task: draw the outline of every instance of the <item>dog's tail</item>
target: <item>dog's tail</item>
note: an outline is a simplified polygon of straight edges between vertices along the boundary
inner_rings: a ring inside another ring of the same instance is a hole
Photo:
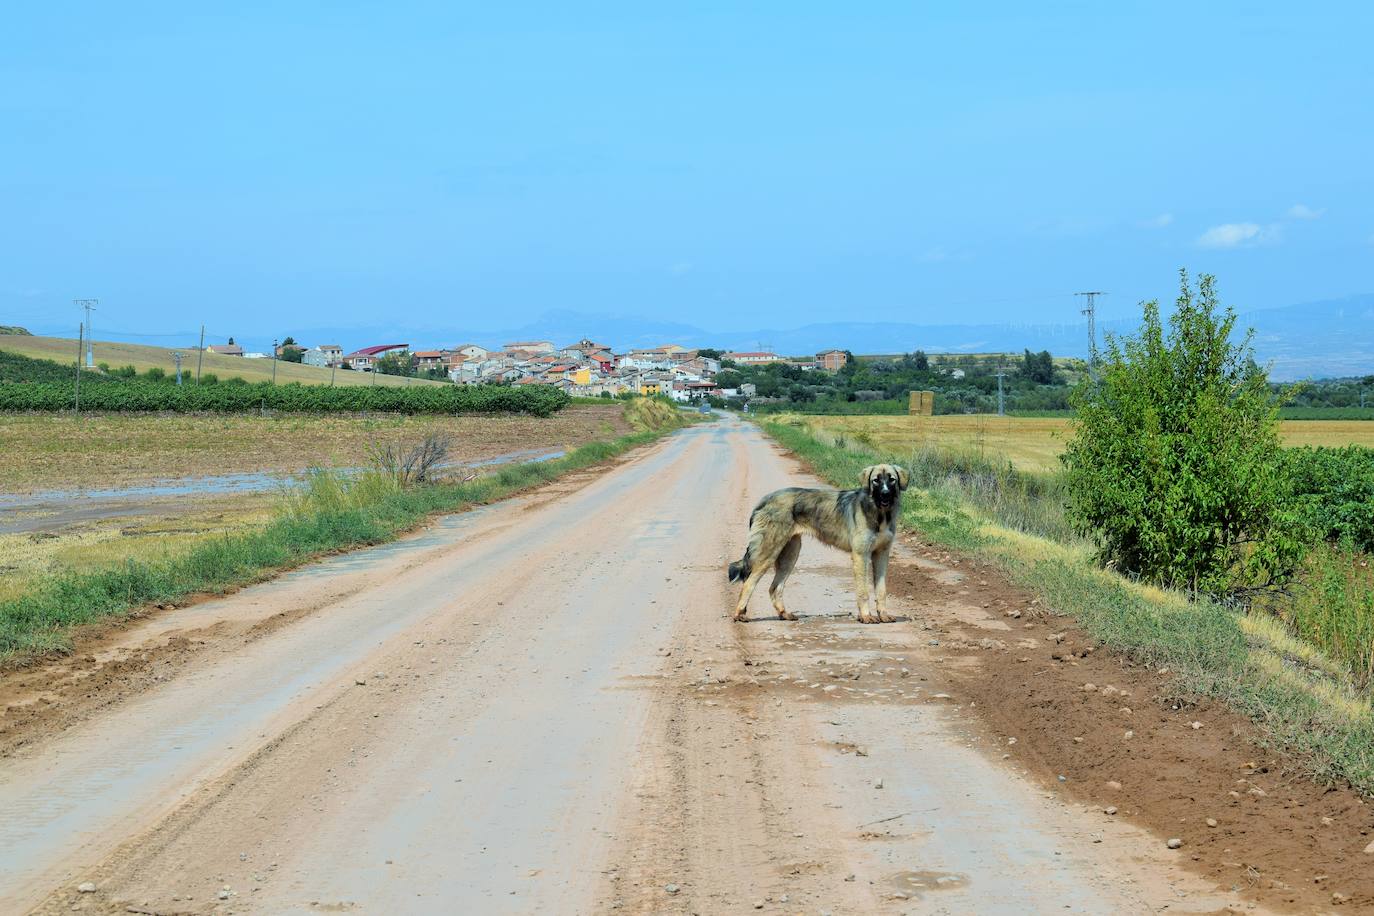
[[[758,534],[754,529],[754,522],[758,514],[759,507],[756,507],[750,516],[749,525],[749,539],[743,557],[737,562],[728,565],[728,582],[745,581],[751,574],[753,565],[753,555],[756,545],[760,539]]]
[[[747,548],[743,556],[739,561],[729,564],[728,569],[728,581],[733,582],[738,581],[742,581],[748,578],[752,571],[752,564],[751,551]]]

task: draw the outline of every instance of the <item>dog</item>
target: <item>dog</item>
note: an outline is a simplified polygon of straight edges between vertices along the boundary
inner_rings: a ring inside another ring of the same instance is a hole
[[[886,610],[887,597],[886,578],[890,550],[896,534],[901,495],[909,483],[908,471],[893,464],[878,464],[862,470],[862,487],[848,490],[797,488],[784,488],[766,495],[751,513],[747,547],[740,561],[728,565],[728,580],[744,582],[732,619],[740,623],[746,619],[748,601],[761,577],[773,568],[775,574],[768,593],[781,620],[798,619],[786,609],[783,594],[785,583],[797,561],[804,532],[833,547],[851,552],[860,623],[893,622]],[[870,613],[870,585],[874,593],[875,613]]]

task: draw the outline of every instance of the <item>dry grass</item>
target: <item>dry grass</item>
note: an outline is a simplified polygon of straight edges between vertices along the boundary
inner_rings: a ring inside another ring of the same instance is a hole
[[[132,364],[140,372],[159,366],[171,376],[175,371],[174,351],[183,353],[183,378],[194,379],[197,356],[192,340],[183,348],[168,348],[126,343],[94,341],[94,358],[97,363],[107,363],[112,369]],[[5,336],[0,339],[0,349],[35,358],[49,359],[65,365],[75,362],[78,344],[75,339],[34,336]],[[270,381],[274,370],[270,359],[248,359],[205,352],[202,373],[214,373],[221,381],[237,376],[251,382]],[[298,382],[309,385],[329,385],[331,378],[331,369],[277,361],[276,378],[278,383]],[[336,385],[376,384],[381,385],[431,385],[448,383],[383,375],[368,373],[339,370],[334,376]]]
[[[1058,456],[1071,432],[1068,418],[1027,418],[984,415],[948,415],[929,417],[888,416],[808,416],[804,418],[808,426],[864,441],[882,451],[901,454],[918,448],[931,447],[976,454],[988,458],[1004,458],[1021,470],[1046,471],[1059,469]],[[1338,446],[1356,444],[1374,447],[1374,422],[1354,420],[1288,420],[1281,423],[1285,444]]]
[[[569,449],[586,442],[611,439],[631,431],[620,403],[573,405],[548,418],[517,416],[471,417],[425,416],[383,416],[371,417],[288,415],[276,416],[114,415],[0,415],[0,493],[80,487],[118,487],[177,477],[236,473],[300,471],[312,466],[358,466],[366,463],[370,447],[390,443],[412,444],[432,433],[451,435],[455,459],[478,460],[518,450],[536,448]]]

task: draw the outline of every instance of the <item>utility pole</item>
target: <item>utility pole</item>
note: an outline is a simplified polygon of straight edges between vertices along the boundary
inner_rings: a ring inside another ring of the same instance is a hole
[[[86,368],[94,368],[91,335],[92,326],[90,313],[95,310],[99,300],[92,298],[78,299],[72,300],[77,307],[85,309],[85,321],[83,325],[85,329],[86,347]]]
[[[1097,351],[1095,333],[1095,298],[1100,295],[1105,295],[1105,291],[1086,291],[1074,293],[1077,296],[1083,296],[1086,300],[1085,307],[1080,311],[1088,318],[1088,328],[1090,347],[1090,358],[1094,364],[1097,360]]]
[[[180,351],[172,353],[175,363],[176,386],[182,385],[182,353]]]
[[[331,375],[330,388],[334,387],[335,381],[335,375],[338,363],[335,359],[330,359]]]
[[[197,366],[195,379],[197,387],[200,383],[201,371],[203,361],[205,326],[202,324],[200,332],[200,342],[198,352]]]
[[[1000,367],[995,375],[998,381],[998,416],[1005,416],[1005,407],[1003,383],[1006,373],[1004,368]]]
[[[278,342],[275,338],[273,343],[272,364],[272,384],[275,384],[277,364]]]
[[[75,412],[79,413],[79,407],[80,403],[79,399],[81,371],[81,360],[85,334],[85,326],[83,322],[79,326],[78,349],[77,354],[75,384]]]

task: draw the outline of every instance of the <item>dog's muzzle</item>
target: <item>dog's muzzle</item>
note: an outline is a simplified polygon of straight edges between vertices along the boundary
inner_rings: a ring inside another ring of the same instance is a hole
[[[893,485],[887,485],[880,483],[872,487],[872,495],[876,503],[880,506],[885,508],[891,506],[895,501],[897,493],[897,488]]]

